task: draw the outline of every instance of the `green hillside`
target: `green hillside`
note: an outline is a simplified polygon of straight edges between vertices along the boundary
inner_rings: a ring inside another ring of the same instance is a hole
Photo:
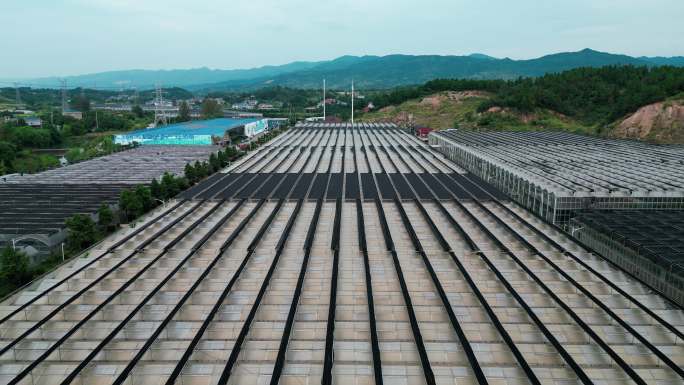
[[[435,78],[492,79],[515,79],[519,77],[535,77],[581,67],[598,67],[612,65],[654,66],[665,65],[684,66],[684,57],[664,58],[633,57],[585,49],[577,52],[558,53],[527,60],[500,59],[481,54],[462,56],[424,55],[343,56],[333,60],[314,62],[297,62],[276,66],[266,66],[252,69],[222,70],[204,68],[171,70],[137,70],[115,71],[68,77],[66,79],[70,87],[92,87],[94,83],[101,87],[149,89],[160,83],[167,87],[177,86],[204,93],[212,91],[247,91],[269,86],[316,89],[320,88],[323,78],[327,80],[329,88],[347,89],[354,78],[358,89],[386,89],[394,87],[420,84]],[[26,80],[37,87],[59,87],[59,79],[55,77]]]
[[[330,88],[349,88],[352,78],[359,89],[384,89],[392,87],[419,84],[437,78],[486,79],[515,79],[519,77],[534,77],[581,67],[598,67],[612,65],[625,65],[646,66],[653,65],[649,61],[628,56],[605,53],[587,49],[577,52],[559,53],[528,60],[499,59],[479,56],[399,55],[351,57],[347,56],[306,69],[272,77],[260,78],[238,83],[230,81],[207,86],[211,89],[240,89],[252,87],[257,88],[266,85],[279,85],[295,88],[319,88],[324,77]]]
[[[376,111],[364,114],[358,120],[372,122],[391,121],[403,126],[411,125],[416,126],[425,126],[437,129],[455,128],[475,130],[563,130],[581,133],[593,133],[593,128],[549,110],[539,110],[525,114],[515,110],[494,108],[490,111],[478,112],[479,107],[490,100],[492,96],[488,94],[475,94],[449,91],[434,94],[419,98],[406,101],[398,105],[387,106]]]
[[[525,78],[512,81],[484,81],[439,79],[428,82],[421,86],[401,88],[372,95],[372,100],[379,107],[377,111],[363,115],[364,120],[392,120],[400,124],[426,125],[438,129],[457,127],[465,129],[519,130],[556,129],[599,135],[612,135],[616,133],[615,127],[625,119],[645,106],[664,101],[677,103],[678,95],[684,92],[684,68],[666,67],[655,67],[611,66],[602,68],[582,68],[535,78]],[[668,112],[660,108],[642,116],[655,124],[645,123],[649,127],[648,134],[640,135],[640,139],[661,138],[664,143],[682,136],[675,134],[661,135],[660,130],[677,130],[679,126],[666,119],[662,119],[658,114],[673,114],[671,107]]]

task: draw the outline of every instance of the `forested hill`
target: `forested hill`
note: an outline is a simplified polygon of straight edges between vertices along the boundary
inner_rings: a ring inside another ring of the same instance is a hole
[[[323,78],[327,80],[328,88],[347,89],[353,78],[358,89],[386,89],[399,86],[420,84],[435,78],[496,79],[515,79],[519,77],[535,77],[581,67],[599,67],[611,65],[657,66],[662,65],[684,66],[684,57],[663,58],[633,57],[585,49],[577,52],[558,53],[527,60],[517,60],[496,58],[481,54],[462,56],[418,55],[358,56],[343,56],[333,60],[316,62],[296,62],[284,65],[241,70],[211,70],[206,68],[183,70],[155,71],[143,70],[107,72],[66,78],[71,87],[91,87],[95,84],[101,87],[136,87],[140,89],[150,88],[155,84],[162,84],[166,87],[178,86],[194,91],[247,91],[269,86],[283,86],[293,88],[320,88]],[[26,80],[35,86],[57,87],[59,83],[56,78]]]
[[[492,96],[479,105],[478,111],[482,112],[494,107],[508,108],[525,113],[541,109],[550,110],[567,116],[589,125],[607,124],[635,111],[645,105],[665,100],[671,97],[684,93],[684,68],[670,67],[657,67],[610,66],[599,68],[579,68],[556,74],[550,74],[535,78],[523,78],[510,81],[496,80],[436,79],[417,87],[406,87],[374,95],[373,102],[379,108],[443,91],[458,91],[475,90],[489,92]]]
[[[370,95],[376,109],[372,112],[364,114],[359,118],[368,121],[394,121],[399,124],[410,123],[440,129],[454,127],[463,129],[486,130],[563,130],[590,134],[647,140],[660,143],[684,143],[684,68],[668,67],[651,68],[628,66],[610,66],[601,68],[582,68],[535,78],[528,78],[509,81],[497,80],[437,79],[415,87],[404,87],[385,92],[381,91]]]
[[[657,66],[667,60],[669,65],[679,65],[679,58],[660,58],[658,62],[653,62],[646,58],[637,58],[586,49],[578,52],[559,53],[528,60],[499,59],[476,54],[468,56],[448,56],[426,55],[419,56],[403,55],[352,57],[344,57],[304,70],[292,72],[273,77],[263,78],[238,83],[229,81],[206,86],[194,87],[196,89],[242,89],[267,85],[280,85],[293,88],[319,88],[324,77],[330,88],[347,89],[353,79],[358,89],[379,89],[418,84],[437,78],[486,79],[499,79],[510,80],[522,77],[536,77],[582,67],[600,67],[614,65],[628,65],[648,67]]]

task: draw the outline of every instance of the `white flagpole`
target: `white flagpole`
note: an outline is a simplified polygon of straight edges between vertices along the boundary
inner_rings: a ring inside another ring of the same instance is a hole
[[[351,90],[352,90],[351,95],[351,117],[352,129],[354,125],[354,83],[352,79]]]
[[[326,119],[326,81],[327,80],[323,79],[323,119],[324,123]]]

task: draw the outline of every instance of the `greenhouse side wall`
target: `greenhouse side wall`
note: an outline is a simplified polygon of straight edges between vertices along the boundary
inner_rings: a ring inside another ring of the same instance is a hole
[[[658,257],[641,254],[637,251],[624,245],[620,241],[601,231],[590,226],[576,218],[570,220],[570,227],[575,229],[573,236],[585,245],[604,257],[640,279],[654,289],[658,291],[680,306],[684,306],[684,271],[680,265],[665,266],[656,262]]]

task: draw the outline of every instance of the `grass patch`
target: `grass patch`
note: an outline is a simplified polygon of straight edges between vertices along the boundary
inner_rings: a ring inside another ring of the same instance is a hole
[[[463,99],[458,101],[449,99],[444,96],[438,105],[433,105],[429,103],[421,103],[422,99],[416,99],[405,102],[397,106],[391,106],[378,111],[367,113],[361,116],[360,121],[372,122],[373,121],[396,121],[411,114],[416,125],[421,126],[426,126],[437,129],[442,129],[453,128],[455,122],[460,122],[465,121],[467,116],[475,114],[477,107],[486,99],[477,97]]]
[[[430,98],[439,98],[441,103],[430,103],[421,99],[413,99],[396,106],[391,106],[381,110],[363,114],[359,120],[368,122],[377,121],[393,121],[400,124],[411,115],[416,126],[426,126],[436,129],[458,128],[468,130],[491,131],[531,131],[554,130],[593,135],[601,134],[600,126],[588,126],[556,113],[544,110],[540,110],[527,114],[522,114],[511,109],[493,112],[477,112],[478,107],[488,98],[484,97],[471,97],[459,100],[449,99],[444,92],[430,96]]]

